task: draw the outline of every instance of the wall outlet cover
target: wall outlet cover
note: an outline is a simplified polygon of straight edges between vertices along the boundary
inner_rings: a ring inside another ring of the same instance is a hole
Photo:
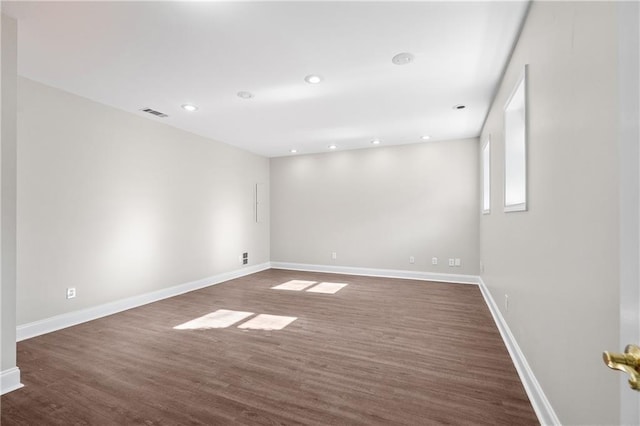
[[[76,297],[76,288],[67,288],[66,293],[66,297],[67,299],[71,299]]]

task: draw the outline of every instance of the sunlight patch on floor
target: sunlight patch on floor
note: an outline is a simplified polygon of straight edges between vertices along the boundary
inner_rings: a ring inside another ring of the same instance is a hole
[[[348,285],[344,283],[335,283],[323,282],[311,288],[306,290],[306,292],[318,293],[329,294],[335,294],[343,288]]]
[[[343,283],[336,283],[324,282],[317,284],[317,281],[292,280],[272,287],[270,289],[297,291],[304,291],[314,293],[332,294],[336,293],[347,285]]]
[[[177,330],[203,330],[221,328],[226,328],[254,314],[253,312],[246,312],[220,309],[216,311],[174,327]]]
[[[238,326],[238,328],[244,329],[263,330],[279,330],[283,329],[297,319],[297,317],[281,316],[265,314],[261,314]]]
[[[281,290],[285,290],[300,291],[316,283],[316,281],[294,280],[293,280],[271,287],[271,289]]]

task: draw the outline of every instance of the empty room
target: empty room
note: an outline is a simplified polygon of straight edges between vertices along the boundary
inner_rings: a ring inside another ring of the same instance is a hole
[[[535,425],[640,425],[640,3],[621,1],[481,1],[457,1],[2,1],[0,149],[0,424],[5,425]]]

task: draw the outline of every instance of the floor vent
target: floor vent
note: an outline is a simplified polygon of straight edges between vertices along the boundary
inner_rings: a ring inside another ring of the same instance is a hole
[[[168,115],[164,113],[148,108],[143,108],[145,109],[141,109],[141,111],[163,118],[168,117]]]

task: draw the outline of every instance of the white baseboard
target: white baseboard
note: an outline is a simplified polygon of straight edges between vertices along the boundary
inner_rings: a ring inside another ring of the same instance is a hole
[[[471,284],[478,284],[478,276],[458,274],[435,273],[416,271],[381,269],[324,265],[303,264],[282,262],[271,262],[271,267],[275,269],[281,269],[302,271],[334,273],[352,275],[356,275],[380,277],[406,279],[423,280],[452,283]]]
[[[17,342],[99,318],[185,293],[265,270],[270,268],[270,262],[251,266],[191,282],[160,290],[77,311],[59,315],[49,318],[17,326]]]
[[[478,277],[479,285],[481,292],[497,326],[514,364],[535,412],[541,425],[559,425],[561,424],[550,403],[543,391],[528,363],[517,342],[500,311],[496,303],[481,277]]]
[[[20,381],[20,371],[18,367],[14,367],[0,372],[0,395],[3,395],[7,393],[18,389],[24,386]]]

